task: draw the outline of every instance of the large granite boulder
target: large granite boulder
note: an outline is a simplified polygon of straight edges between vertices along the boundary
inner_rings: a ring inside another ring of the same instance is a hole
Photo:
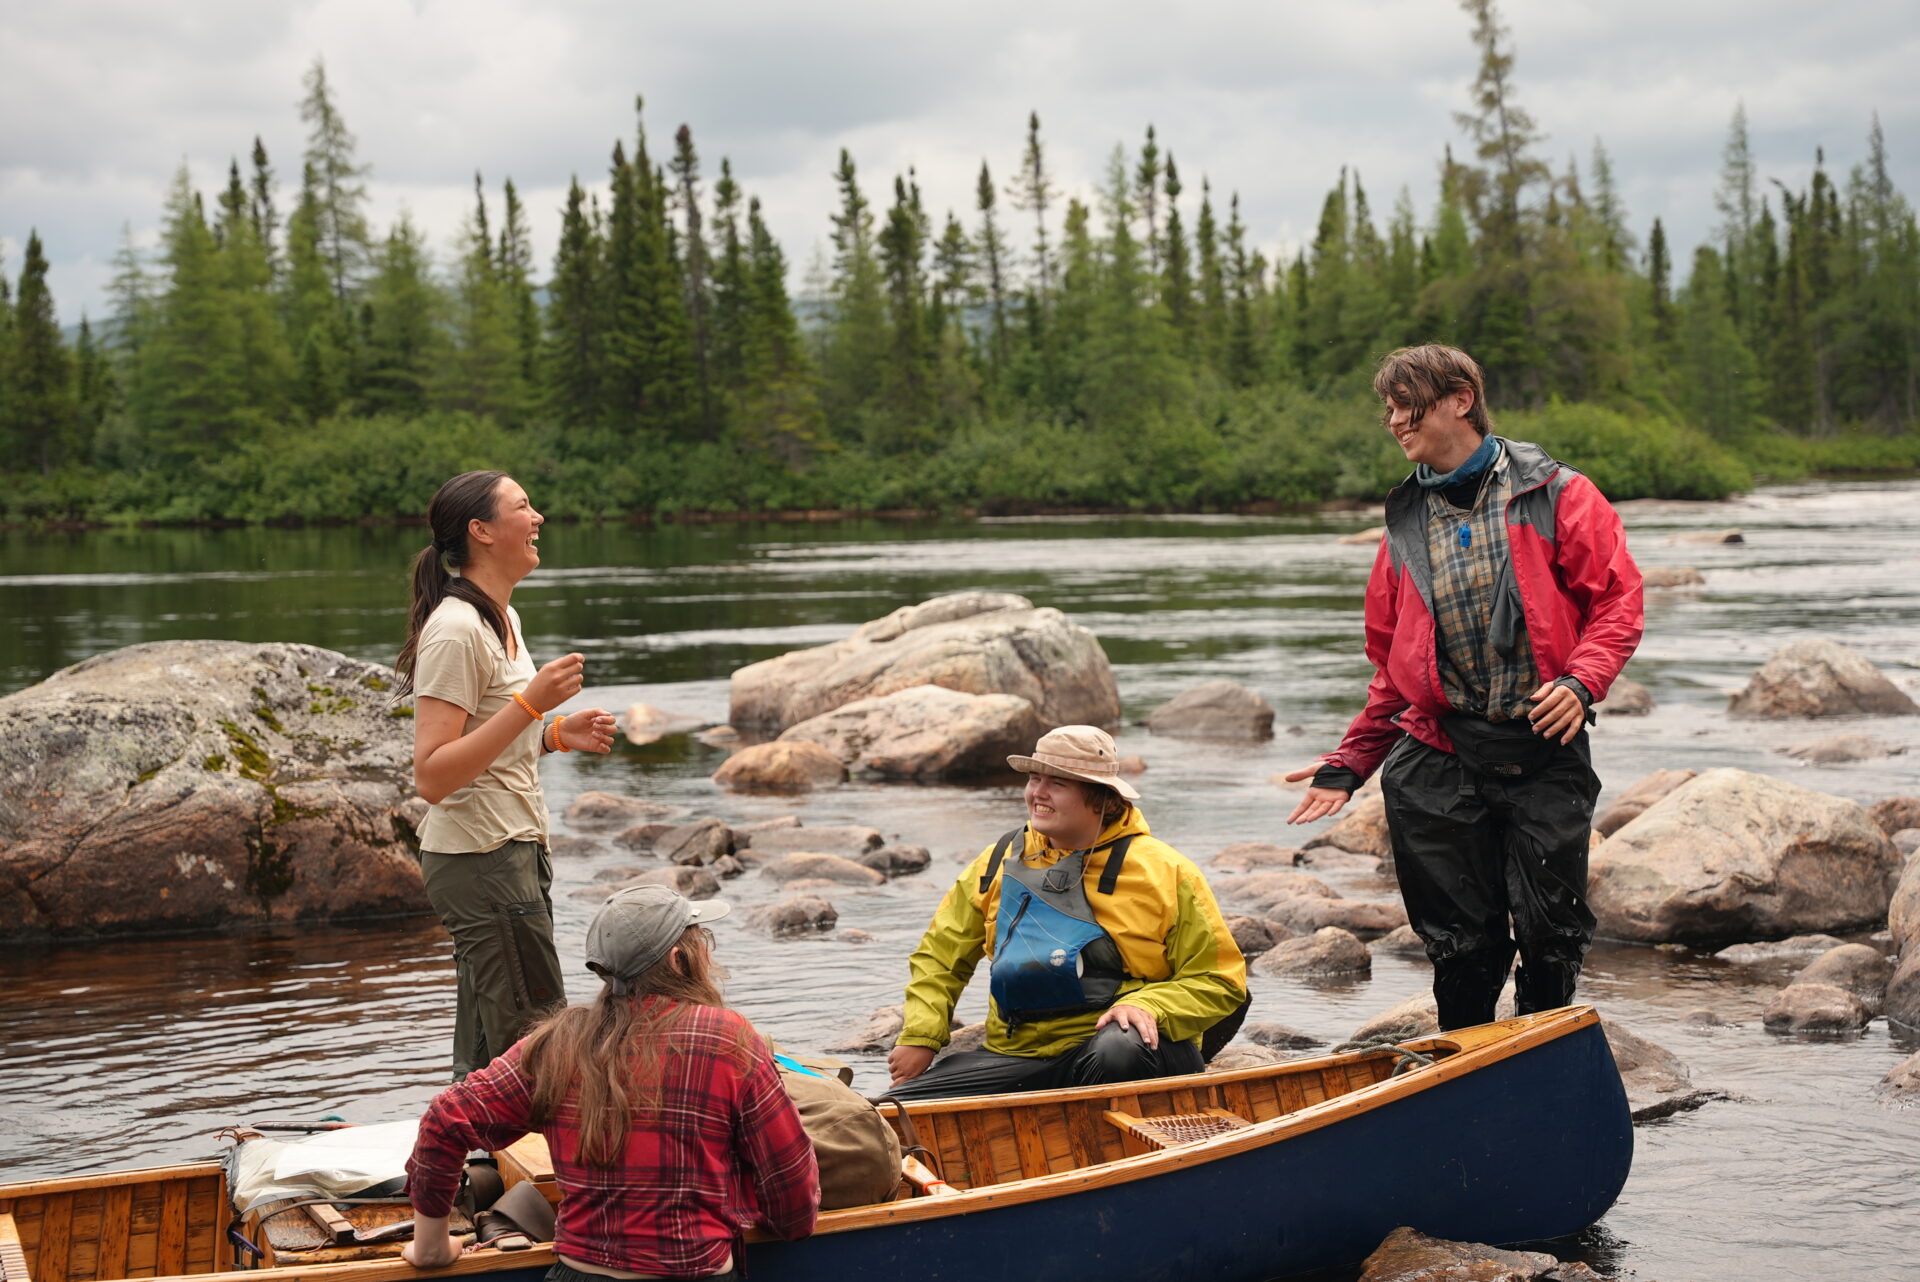
[[[1729,712],[1731,716],[1768,719],[1838,716],[1918,715],[1920,707],[1854,650],[1826,640],[1793,641],[1775,652],[1753,675],[1744,689],[1730,697]]]
[[[1433,1237],[1409,1227],[1396,1228],[1365,1261],[1358,1282],[1576,1282],[1599,1278],[1581,1264],[1564,1265],[1553,1256],[1540,1252],[1507,1250],[1479,1243],[1459,1242]]]
[[[1594,821],[1594,829],[1605,836],[1610,836],[1657,802],[1696,776],[1696,771],[1681,769],[1663,769],[1641,778],[1621,793]]]
[[[425,811],[412,789],[412,707],[390,701],[397,678],[392,670],[305,644],[172,641],[137,645],[86,660],[0,701],[0,938],[59,937],[212,929],[247,923],[364,918],[428,913],[413,828]]]
[[[1147,718],[1147,728],[1156,734],[1245,741],[1263,741],[1272,737],[1274,709],[1259,693],[1239,683],[1224,679],[1206,682],[1182,693],[1153,711]]]
[[[937,686],[922,685],[854,701],[796,724],[783,732],[776,743],[817,745],[856,776],[889,780],[920,781],[1006,773],[1008,754],[1029,752],[1046,729],[1028,699],[1010,694],[968,694]]]
[[[844,641],[780,656],[739,669],[732,676],[730,723],[781,730],[849,703],[924,684],[971,694],[1013,694],[1029,701],[1045,725],[1118,723],[1121,708],[1111,668],[1095,636],[1052,608],[1036,608],[1026,598],[1004,593],[970,591],[931,599],[860,626]]]
[[[1724,768],[1709,771],[1668,795],[1592,851],[1588,896],[1602,936],[1639,942],[1728,943],[1871,925],[1883,921],[1902,865],[1897,850],[1857,803],[1749,772]]]

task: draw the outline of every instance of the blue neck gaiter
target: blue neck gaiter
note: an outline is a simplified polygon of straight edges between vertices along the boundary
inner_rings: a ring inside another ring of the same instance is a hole
[[[1469,458],[1451,472],[1437,473],[1427,464],[1416,465],[1415,480],[1419,486],[1427,490],[1439,489],[1474,479],[1486,470],[1498,456],[1499,446],[1493,434],[1488,434]]]

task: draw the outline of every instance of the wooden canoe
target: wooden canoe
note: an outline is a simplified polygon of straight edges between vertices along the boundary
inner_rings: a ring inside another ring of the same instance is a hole
[[[1260,1281],[1360,1261],[1401,1224],[1453,1239],[1502,1244],[1566,1236],[1592,1225],[1612,1205],[1627,1177],[1633,1144],[1628,1105],[1597,1017],[1589,1007],[1572,1007],[1405,1043],[1430,1063],[1384,1048],[1143,1083],[911,1104],[911,1129],[952,1192],[822,1213],[815,1235],[797,1244],[751,1238],[747,1260],[755,1282],[1102,1277],[1104,1282]],[[230,1275],[224,1282],[395,1282],[424,1276],[397,1259],[397,1246],[311,1251],[237,1268],[221,1166],[209,1163],[0,1185],[0,1282],[107,1282]],[[535,1282],[553,1258],[545,1245],[524,1252],[474,1251],[440,1275],[499,1274],[502,1282]],[[498,1155],[508,1184],[530,1179],[558,1200],[543,1141],[534,1135]]]

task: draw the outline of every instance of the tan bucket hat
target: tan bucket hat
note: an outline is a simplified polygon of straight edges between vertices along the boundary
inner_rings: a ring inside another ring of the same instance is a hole
[[[1117,748],[1111,736],[1100,728],[1087,725],[1071,725],[1055,729],[1039,739],[1032,755],[1010,755],[1006,761],[1017,771],[1084,781],[1109,788],[1128,800],[1139,800],[1140,794],[1120,776]]]

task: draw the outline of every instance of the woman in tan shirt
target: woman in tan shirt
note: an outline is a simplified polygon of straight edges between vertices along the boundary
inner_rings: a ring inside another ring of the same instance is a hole
[[[582,689],[584,656],[570,653],[535,670],[510,600],[514,587],[540,562],[536,543],[543,520],[520,485],[498,471],[473,471],[440,486],[427,511],[434,540],[414,560],[409,633],[396,665],[415,698],[415,784],[431,807],[420,831],[422,869],[430,901],[454,940],[457,983],[453,1079],[483,1067],[515,1042],[527,1025],[566,996],[552,936],[547,813],[538,778],[537,758],[550,751],[611,751],[614,716],[596,707],[549,720],[546,714]]]

